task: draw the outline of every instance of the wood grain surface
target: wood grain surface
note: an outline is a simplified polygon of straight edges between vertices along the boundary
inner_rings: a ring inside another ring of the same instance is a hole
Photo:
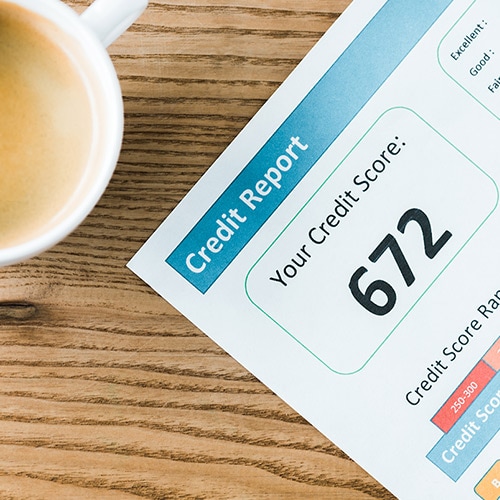
[[[385,489],[124,267],[129,259],[234,138],[350,2],[346,0],[154,0],[136,25],[109,49],[122,85],[126,113],[123,149],[116,172],[104,196],[87,220],[66,240],[36,259],[0,270],[0,499],[275,499],[394,499]],[[81,13],[91,0],[69,0],[65,2]]]

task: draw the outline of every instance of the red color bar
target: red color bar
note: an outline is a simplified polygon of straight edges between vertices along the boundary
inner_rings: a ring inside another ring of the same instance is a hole
[[[492,368],[483,361],[480,361],[436,414],[431,421],[444,432],[447,433],[453,426],[497,373]]]

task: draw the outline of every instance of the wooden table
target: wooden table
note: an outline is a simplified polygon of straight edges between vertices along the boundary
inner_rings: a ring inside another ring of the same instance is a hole
[[[342,0],[153,0],[140,22],[110,48],[122,85],[126,112],[123,149],[116,172],[102,200],[82,226],[57,247],[28,262],[0,270],[0,499],[133,499],[242,499],[273,498],[370,500],[395,498],[128,270],[125,264],[257,111],[350,2]],[[81,13],[91,0],[67,0]]]

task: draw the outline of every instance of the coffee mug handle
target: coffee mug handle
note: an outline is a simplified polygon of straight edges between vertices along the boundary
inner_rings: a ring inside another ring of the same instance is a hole
[[[93,30],[106,48],[110,45],[130,27],[146,8],[148,4],[148,0],[95,0],[81,15],[81,19],[92,31]]]

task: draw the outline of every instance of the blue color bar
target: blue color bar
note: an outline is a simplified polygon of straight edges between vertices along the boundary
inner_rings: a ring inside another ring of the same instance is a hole
[[[368,24],[255,156],[240,173],[165,261],[202,293],[207,291],[331,145],[394,71],[450,4],[453,0],[388,0]]]
[[[454,481],[458,480],[478,456],[488,443],[493,439],[500,429],[500,371],[488,385],[448,433],[444,435],[426,457],[437,466]]]

